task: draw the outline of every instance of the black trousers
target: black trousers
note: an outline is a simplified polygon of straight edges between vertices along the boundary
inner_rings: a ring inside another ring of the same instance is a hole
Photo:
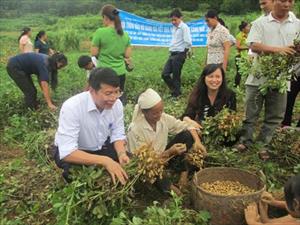
[[[188,172],[192,171],[196,168],[185,161],[185,155],[187,152],[186,153],[176,156],[169,161],[168,166],[167,168],[171,169],[179,173],[184,171],[188,171]],[[191,148],[194,142],[193,138],[190,132],[188,131],[183,131],[175,136],[168,144],[166,148],[166,150],[170,148],[173,145],[177,143],[181,143],[186,144],[187,148],[187,151]],[[163,179],[157,179],[154,185],[159,189],[165,193],[169,193],[170,191],[170,187],[172,183],[170,179],[166,177],[161,178]]]
[[[25,97],[25,103],[26,107],[28,107],[32,109],[37,109],[38,105],[37,96],[37,91],[33,83],[33,81],[30,75],[26,74],[18,65],[9,61],[9,62],[6,69],[9,75],[23,93]]]
[[[239,58],[240,60],[241,56],[237,55],[235,58],[236,71],[235,82],[235,87],[239,86],[240,84],[241,79],[241,75],[239,71],[240,68],[238,62],[239,64]]]
[[[282,125],[286,126],[290,126],[291,124],[293,112],[294,105],[298,94],[300,91],[300,77],[298,77],[298,78],[296,81],[294,80],[291,81],[291,89],[289,93],[288,91],[287,99],[287,103],[286,110],[283,122],[282,121]],[[300,127],[300,117],[297,124],[297,127]]]
[[[121,97],[120,98],[120,99],[124,106],[126,105],[127,101],[127,97],[125,91],[125,84],[126,78],[125,74],[121,74],[123,75],[119,75],[120,83],[120,88],[123,93]]]
[[[60,159],[59,152],[59,150],[57,146],[54,146],[53,152],[54,156],[54,160],[56,164],[59,168],[63,169],[62,177],[68,182],[70,182],[72,181],[69,175],[70,175],[70,171],[69,171],[72,166],[76,166],[78,164],[74,164],[66,162],[65,161]],[[95,151],[84,151],[91,154],[92,154],[104,156],[107,156],[113,159],[114,161],[119,162],[117,153],[113,145],[113,144],[106,140],[105,145],[102,146],[101,150]]]
[[[162,74],[162,78],[165,82],[171,91],[172,95],[175,97],[181,95],[181,71],[186,58],[186,53],[184,52],[171,52],[171,54],[168,59],[164,67]]]

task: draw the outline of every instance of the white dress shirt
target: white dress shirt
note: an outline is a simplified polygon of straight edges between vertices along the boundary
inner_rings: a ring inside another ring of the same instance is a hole
[[[183,22],[181,21],[178,27],[174,26],[172,30],[172,37],[171,44],[169,50],[169,51],[174,52],[184,52],[185,49],[191,48],[192,44],[192,42],[190,30],[188,26]]]
[[[59,117],[59,125],[55,137],[55,145],[58,146],[60,157],[62,159],[77,149],[82,150],[96,151],[101,149],[104,143],[109,136],[112,143],[118,140],[126,140],[124,125],[123,114],[123,106],[120,100],[117,100],[111,109],[105,109],[100,112],[97,108],[89,91],[75,95],[67,100],[66,100],[62,106]]]
[[[281,22],[274,18],[271,12],[269,15],[261,17],[253,22],[250,32],[247,39],[247,44],[249,45],[252,43],[259,43],[271,46],[278,47],[288,46],[293,44],[294,39],[300,31],[300,20],[296,18],[293,13],[289,12],[289,16],[285,21]],[[262,84],[266,81],[266,78],[264,77],[259,78],[259,79],[252,74],[250,74],[246,81],[246,85],[258,86]],[[254,65],[257,64],[257,60],[255,58]]]

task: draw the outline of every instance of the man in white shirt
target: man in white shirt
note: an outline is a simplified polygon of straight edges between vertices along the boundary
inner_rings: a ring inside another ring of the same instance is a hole
[[[120,97],[119,78],[113,70],[108,68],[97,68],[92,71],[89,78],[89,83],[90,87],[89,91],[78,94],[65,101],[61,109],[59,119],[59,125],[55,137],[56,152],[55,156],[55,160],[58,166],[64,169],[63,175],[68,181],[68,171],[71,164],[94,165],[105,167],[110,174],[114,183],[116,182],[116,178],[123,184],[125,184],[128,176],[121,166],[130,162],[125,149],[125,133],[123,117],[123,106],[121,102],[118,98]]]
[[[273,0],[273,10],[269,15],[262,17],[253,22],[247,41],[252,51],[258,53],[266,53],[271,54],[278,53],[286,55],[288,54],[293,55],[296,51],[292,48],[293,40],[300,31],[300,20],[295,17],[290,11],[294,3],[294,0]],[[247,77],[246,86],[246,118],[243,123],[243,129],[244,133],[241,138],[241,142],[244,142],[237,147],[240,151],[244,150],[248,145],[252,143],[255,125],[264,104],[265,111],[263,124],[259,134],[255,140],[266,146],[270,143],[274,131],[280,124],[284,115],[286,104],[286,94],[279,93],[278,90],[268,90],[267,95],[262,95],[259,90],[259,86],[266,81],[265,77],[257,78],[251,74]]]
[[[273,0],[259,0],[259,3],[260,7],[264,14],[264,16],[268,15],[272,10],[273,6]]]
[[[171,91],[171,95],[174,97],[177,97],[181,95],[181,71],[186,58],[186,55],[192,45],[192,41],[189,27],[182,21],[182,16],[181,12],[177,9],[176,9],[171,12],[170,16],[172,23],[174,26],[172,30],[172,39],[171,44],[169,49],[170,55],[164,67],[162,74],[162,78],[168,86]]]

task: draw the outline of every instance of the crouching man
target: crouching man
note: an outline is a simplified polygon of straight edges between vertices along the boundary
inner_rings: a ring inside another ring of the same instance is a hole
[[[118,98],[120,97],[119,79],[117,74],[112,69],[106,68],[97,68],[90,73],[89,82],[90,87],[89,91],[83,92],[72,97],[65,101],[61,109],[59,117],[59,125],[55,137],[55,160],[57,165],[64,170],[63,175],[66,180],[71,181],[68,177],[70,168],[72,164],[91,165],[96,165],[105,168],[111,176],[114,184],[118,180],[124,185],[128,177],[122,166],[130,162],[125,149],[125,134],[123,116],[123,107],[121,102]]]

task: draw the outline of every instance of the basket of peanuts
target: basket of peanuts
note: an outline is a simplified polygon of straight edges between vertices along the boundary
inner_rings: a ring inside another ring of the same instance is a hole
[[[211,216],[211,225],[241,225],[246,224],[244,217],[244,208],[250,203],[259,201],[263,192],[265,191],[265,183],[257,176],[247,171],[236,168],[218,167],[212,167],[201,170],[194,175],[192,185],[192,201],[196,210],[206,210],[210,212]]]

